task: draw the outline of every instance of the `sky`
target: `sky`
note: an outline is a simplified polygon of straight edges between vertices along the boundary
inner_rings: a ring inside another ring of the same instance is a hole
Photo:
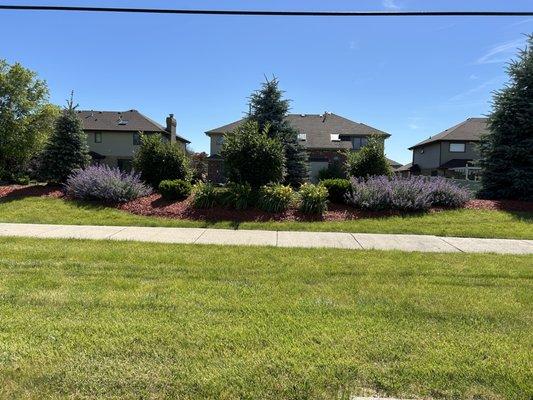
[[[490,112],[492,93],[507,82],[506,64],[526,42],[524,34],[533,32],[533,17],[364,17],[338,18],[115,14],[9,11],[0,11],[0,56],[10,63],[19,62],[48,82],[51,103],[64,105],[72,89],[81,109],[117,111],[135,109],[163,124],[168,113],[174,113],[178,122],[178,132],[190,140],[194,151],[209,151],[209,140],[203,132],[241,118],[247,110],[248,96],[268,77],[277,76],[294,113],[322,114],[325,110],[374,127],[392,134],[386,143],[386,154],[400,163],[411,162],[410,146],[470,117],[483,116]],[[396,10],[533,11],[532,0],[435,0],[430,2],[421,0],[305,0],[204,0],[190,1],[168,0],[110,0],[106,1],[72,0],[0,0],[0,4],[78,5],[129,7],[300,10]]]

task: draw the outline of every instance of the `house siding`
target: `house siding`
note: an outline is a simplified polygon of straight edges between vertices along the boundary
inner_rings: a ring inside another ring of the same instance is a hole
[[[478,146],[476,142],[457,141],[442,141],[441,144],[440,155],[441,161],[440,165],[441,165],[453,159],[462,159],[475,160],[479,159],[479,155]],[[465,143],[465,152],[449,152],[450,143]]]
[[[439,142],[433,143],[413,149],[413,165],[417,164],[420,168],[422,174],[430,174],[431,170],[436,170],[441,164],[440,160],[441,152],[440,144]]]
[[[87,142],[89,150],[104,156],[105,158],[98,161],[112,167],[118,167],[118,160],[131,160],[139,146],[133,144],[133,135],[138,132],[110,131],[84,131],[87,135]],[[101,133],[101,143],[95,143],[95,133]],[[177,142],[185,152],[186,144],[180,141]],[[166,136],[165,140],[169,140]]]

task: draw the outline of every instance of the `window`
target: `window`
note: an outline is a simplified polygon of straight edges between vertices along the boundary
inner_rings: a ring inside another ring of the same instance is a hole
[[[465,152],[465,143],[450,143],[449,147],[449,151],[452,152]]]
[[[298,140],[301,141],[306,141],[306,134],[304,133],[298,133]]]
[[[134,132],[133,135],[133,145],[141,145],[141,141],[140,134],[139,132]]]
[[[340,141],[339,134],[331,134],[330,137],[331,137],[331,141],[334,142]]]
[[[367,139],[366,137],[352,137],[352,148],[353,150],[357,150],[366,145],[368,140]]]
[[[216,139],[216,144],[218,145],[222,145],[224,141],[224,137],[221,135],[219,136],[217,136]]]
[[[102,133],[100,132],[95,132],[94,135],[94,142],[97,143],[102,143]]]

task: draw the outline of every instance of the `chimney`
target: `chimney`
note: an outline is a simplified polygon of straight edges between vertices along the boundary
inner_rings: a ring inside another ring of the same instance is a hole
[[[169,115],[166,119],[166,131],[170,133],[170,139],[171,143],[175,143],[176,141],[176,131],[177,123],[175,117],[174,119],[174,114],[169,114]]]

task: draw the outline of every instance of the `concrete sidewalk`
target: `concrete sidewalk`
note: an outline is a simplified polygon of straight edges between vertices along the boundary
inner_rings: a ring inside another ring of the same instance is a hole
[[[191,228],[128,227],[114,226],[53,225],[33,224],[0,223],[0,236],[32,237],[39,238],[62,238],[124,240],[148,242],[232,245],[252,245],[286,247],[319,248],[338,248],[358,250],[369,249],[433,252],[488,252],[504,254],[533,254],[533,240],[491,239],[444,237],[424,235],[376,234],[329,232],[273,231],[251,230],[238,230]]]

